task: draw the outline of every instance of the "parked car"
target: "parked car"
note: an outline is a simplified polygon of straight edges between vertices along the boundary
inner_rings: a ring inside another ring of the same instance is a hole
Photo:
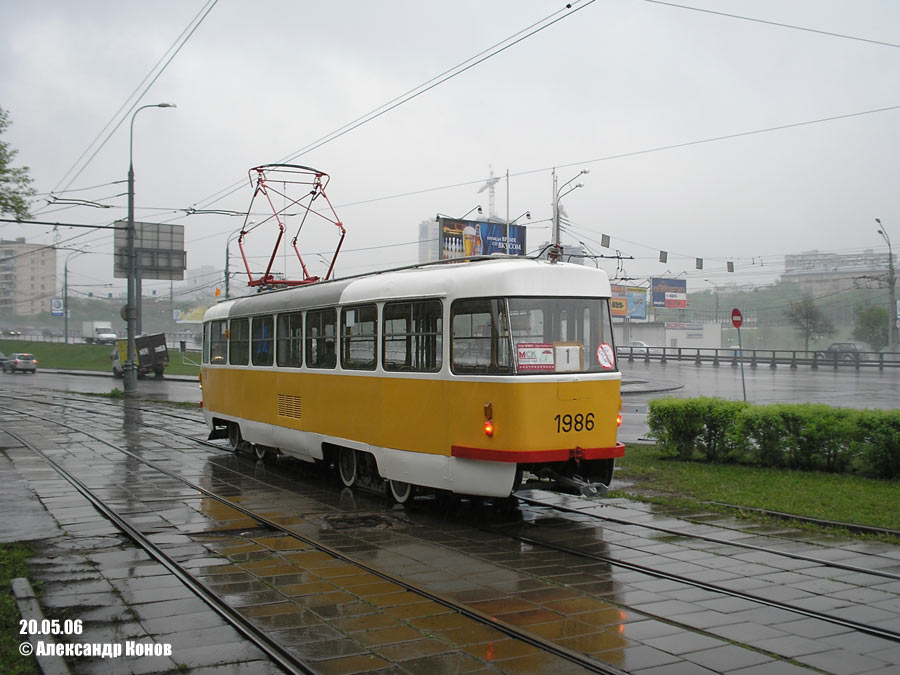
[[[640,356],[644,356],[650,353],[650,346],[645,342],[637,340],[633,340],[626,345],[619,345],[617,348],[617,352],[622,356],[627,356],[631,355]]]
[[[10,355],[2,365],[4,372],[14,373],[18,371],[36,373],[37,361],[31,353],[15,353]]]
[[[2,352],[0,352],[0,367],[6,361],[8,357]]]
[[[857,357],[862,358],[862,350],[857,343],[851,342],[842,342],[838,343],[832,343],[829,347],[822,351],[817,351],[816,354],[819,359],[831,360],[854,361]]]

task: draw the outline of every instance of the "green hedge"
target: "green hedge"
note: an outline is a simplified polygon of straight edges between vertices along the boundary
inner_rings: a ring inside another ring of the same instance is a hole
[[[662,451],[682,459],[693,459],[699,455],[711,462],[751,463],[762,466],[833,472],[852,472],[880,478],[900,478],[900,410],[859,410],[833,407],[821,404],[780,404],[758,405],[706,397],[690,399],[659,399],[650,401],[648,423]]]

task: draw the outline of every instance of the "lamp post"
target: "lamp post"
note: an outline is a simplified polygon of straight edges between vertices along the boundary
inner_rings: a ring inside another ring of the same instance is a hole
[[[575,176],[562,185],[558,190],[556,173],[554,168],[552,173],[553,177],[553,188],[554,192],[553,211],[553,241],[554,253],[551,257],[555,261],[561,254],[559,204],[562,197],[579,188],[583,187],[584,183],[579,183],[565,192],[563,192],[567,186],[580,176],[589,173],[589,169],[583,169]]]
[[[67,279],[68,275],[68,264],[69,260],[81,254],[87,253],[89,251],[77,250],[68,255],[65,259],[64,264],[64,288],[63,292],[64,332],[64,343],[68,345],[68,317],[69,313],[68,302],[68,283]]]
[[[521,214],[514,219],[507,222],[506,226],[505,243],[506,250],[506,254],[509,255],[509,250],[510,244],[509,239],[510,227],[515,224],[518,220],[524,216],[529,220],[531,220],[531,214],[528,210]]]
[[[477,205],[471,209],[468,212],[458,219],[461,220],[465,220],[468,215],[477,210],[478,214],[482,214],[483,213],[481,205]]]
[[[718,324],[719,320],[719,288],[716,283],[709,279],[705,279],[705,281],[711,284],[715,287],[715,320]]]
[[[134,121],[137,115],[141,110],[148,108],[175,108],[173,103],[159,103],[141,106],[136,109],[131,118],[129,137],[128,201],[127,243],[128,257],[127,302],[126,310],[127,340],[126,360],[124,366],[124,390],[126,396],[135,396],[137,392],[136,356],[135,343],[136,315],[135,278],[136,270],[135,249],[134,204],[133,136]]]
[[[888,348],[892,353],[895,349],[897,344],[897,320],[898,316],[895,289],[896,282],[891,242],[887,233],[879,218],[875,218],[878,228],[878,232],[883,238],[888,245],[889,255],[888,266],[889,272],[888,276],[890,300],[888,336]]]
[[[224,293],[226,301],[229,297],[229,286],[230,282],[229,263],[229,250],[230,244],[236,236],[239,236],[244,230],[245,226],[243,226],[232,233],[227,240],[225,250],[225,258],[224,287],[225,291]],[[253,224],[252,220],[248,225]]]

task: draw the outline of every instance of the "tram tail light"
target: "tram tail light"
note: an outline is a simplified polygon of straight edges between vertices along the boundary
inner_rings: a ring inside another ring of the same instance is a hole
[[[618,411],[616,420],[617,422],[617,428],[622,426],[622,415],[620,411],[619,413]]]
[[[484,424],[484,432],[487,437],[492,437],[494,433],[494,427],[492,419],[493,415],[492,402],[488,402],[484,404],[484,415],[485,419]]]

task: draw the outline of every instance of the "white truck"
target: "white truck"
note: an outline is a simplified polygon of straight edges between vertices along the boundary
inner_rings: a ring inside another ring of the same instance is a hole
[[[82,336],[85,342],[89,344],[115,344],[118,336],[112,327],[111,321],[84,321],[82,325]]]

